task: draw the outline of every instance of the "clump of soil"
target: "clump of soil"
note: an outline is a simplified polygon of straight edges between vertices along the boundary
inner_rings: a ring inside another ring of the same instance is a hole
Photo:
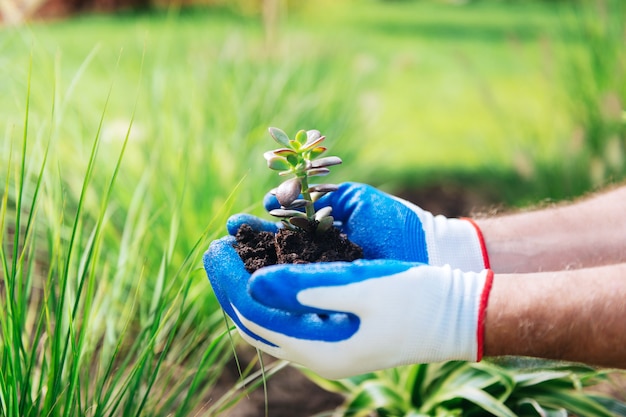
[[[350,262],[363,257],[362,248],[349,240],[347,236],[334,227],[319,235],[313,232],[281,229],[276,233],[255,231],[248,225],[243,224],[235,236],[237,243],[234,247],[242,259],[246,269],[251,273],[263,267],[276,264],[299,264],[319,262],[346,261]]]

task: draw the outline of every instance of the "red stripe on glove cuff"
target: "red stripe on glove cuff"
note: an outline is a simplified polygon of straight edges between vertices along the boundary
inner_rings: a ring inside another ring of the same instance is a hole
[[[478,315],[477,334],[477,362],[481,360],[483,356],[484,345],[485,320],[487,307],[489,296],[492,287],[494,272],[488,269],[484,288],[481,295]]]
[[[468,221],[474,228],[477,234],[480,246],[482,256],[485,270],[490,268],[490,263],[487,251],[486,246],[482,232],[476,222],[470,218],[464,217],[461,219]]]

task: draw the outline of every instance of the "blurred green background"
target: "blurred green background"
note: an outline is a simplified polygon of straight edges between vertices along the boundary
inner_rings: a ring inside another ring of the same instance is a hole
[[[133,142],[137,143],[125,165],[140,166],[139,159],[166,145],[185,160],[192,191],[197,194],[204,176],[212,176],[220,197],[248,172],[252,172],[254,195],[239,198],[239,209],[255,202],[272,179],[258,156],[261,149],[271,146],[265,127],[275,124],[288,132],[316,127],[329,137],[328,143],[347,163],[336,171],[337,179],[369,182],[393,192],[433,184],[454,184],[456,189],[473,188],[488,203],[524,204],[539,199],[569,197],[622,178],[624,143],[624,5],[618,1],[544,2],[486,1],[457,4],[427,1],[319,1],[289,2],[270,0],[264,2],[238,1],[107,14],[84,13],[63,20],[2,29],[2,111],[4,123],[21,118],[29,61],[33,67],[31,117],[49,112],[51,93],[65,99],[57,110],[58,132],[76,139],[93,136],[109,87],[113,89],[103,132],[115,136],[136,108]],[[272,5],[272,11],[263,13],[265,3]]]
[[[172,361],[171,373],[196,364],[212,335],[225,329],[199,260],[209,241],[225,234],[224,220],[233,212],[247,211],[262,215],[261,197],[279,181],[267,167],[261,153],[275,146],[266,129],[273,125],[293,134],[300,129],[317,129],[326,135],[331,154],[341,156],[345,164],[335,168],[329,180],[366,182],[414,200],[425,208],[452,215],[566,199],[622,181],[626,172],[626,47],[626,3],[620,0],[576,1],[470,1],[242,0],[183,4],[139,2],[2,2],[4,26],[0,27],[0,181],[3,185],[3,276],[14,278],[26,273],[23,313],[37,321],[62,308],[46,296],[47,310],[34,300],[31,289],[43,287],[55,294],[54,279],[81,281],[81,262],[92,262],[93,293],[84,293],[80,284],[67,290],[87,317],[108,317],[103,328],[76,327],[72,332],[94,334],[94,344],[112,342],[112,363],[127,339],[138,340],[130,352],[146,352]],[[183,347],[171,341],[155,351],[154,342],[165,328],[161,314],[179,308],[168,326],[188,325]],[[72,266],[39,277],[30,257],[15,259],[22,247],[40,255],[43,264]],[[87,261],[67,247],[90,248],[90,238],[102,247]],[[79,410],[91,396],[81,392],[64,403]],[[14,218],[21,212],[34,228],[22,231]],[[146,374],[165,384],[172,382],[156,368]],[[129,409],[141,411],[146,404],[127,398]],[[51,356],[50,362],[63,369],[65,357]],[[166,404],[157,401],[156,409],[179,403],[174,399]],[[143,313],[136,320],[129,302]],[[146,345],[135,334],[149,335]],[[28,320],[19,323],[26,335]],[[91,349],[94,359],[102,352]]]

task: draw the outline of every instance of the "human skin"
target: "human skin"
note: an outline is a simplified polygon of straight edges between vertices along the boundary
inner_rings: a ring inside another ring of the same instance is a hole
[[[525,274],[495,274],[485,318],[484,349],[485,356],[501,356],[505,355],[528,356],[577,362],[603,367],[626,369],[626,281],[626,263],[613,265],[556,272],[545,272]]]
[[[578,362],[610,368],[626,368],[626,301],[626,190],[625,186],[569,204],[559,205],[544,209],[476,220],[483,233],[492,268],[495,273],[485,319],[484,356],[519,355]]]
[[[590,196],[574,203],[557,205],[539,210],[529,211],[475,220],[482,232],[489,256],[491,269],[496,273],[512,273],[554,271],[593,267],[626,262],[626,222],[624,218],[626,211],[626,185],[603,193]]]

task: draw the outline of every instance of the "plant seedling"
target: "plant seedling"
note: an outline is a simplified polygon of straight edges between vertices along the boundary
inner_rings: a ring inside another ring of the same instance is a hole
[[[268,132],[282,147],[263,153],[269,167],[287,178],[276,188],[271,191],[277,198],[280,208],[268,212],[281,219],[284,227],[276,231],[255,230],[248,224],[242,224],[237,232],[235,249],[241,258],[247,271],[251,273],[266,266],[280,264],[296,264],[339,261],[350,262],[363,257],[363,249],[353,242],[338,228],[333,226],[334,220],[331,207],[327,206],[315,210],[314,203],[327,193],[338,190],[338,186],[333,184],[311,184],[311,177],[327,175],[330,171],[328,167],[342,163],[341,159],[335,156],[321,157],[327,149],[321,145],[325,138],[316,130],[300,130],[292,140],[280,129],[271,127]]]
[[[265,152],[264,156],[270,169],[278,171],[280,176],[291,176],[272,191],[282,208],[269,211],[270,214],[281,219],[286,228],[293,230],[302,230],[322,234],[333,226],[332,207],[323,207],[316,211],[313,204],[325,194],[338,189],[338,185],[330,184],[322,184],[310,185],[310,177],[324,176],[330,173],[329,167],[334,165],[341,164],[342,160],[336,156],[319,157],[328,149],[320,144],[326,139],[318,130],[301,130],[297,132],[294,139],[290,139],[286,133],[280,129],[271,126],[268,133],[283,147],[271,151]]]

